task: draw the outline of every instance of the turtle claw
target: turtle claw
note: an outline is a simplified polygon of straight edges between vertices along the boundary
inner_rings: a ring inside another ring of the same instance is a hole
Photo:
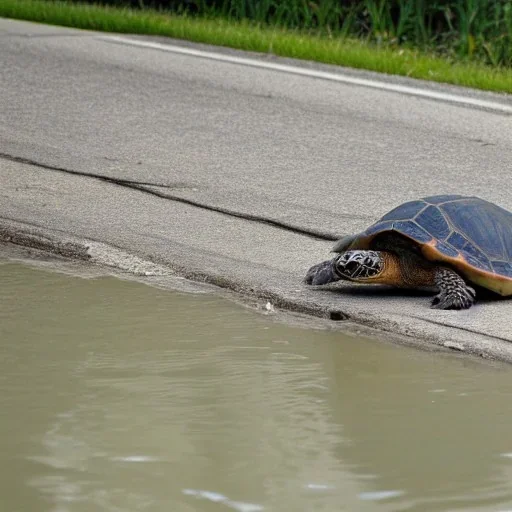
[[[476,293],[474,289],[467,285],[465,281],[453,270],[445,267],[440,267],[436,270],[435,281],[438,288],[439,292],[433,299],[431,307],[435,309],[468,309],[475,301]]]
[[[431,305],[431,309],[454,309],[458,310],[463,309],[468,309],[475,301],[476,293],[474,289],[468,286],[464,288],[460,288],[456,290],[451,290],[451,293],[447,293],[446,289],[442,289],[433,299]]]

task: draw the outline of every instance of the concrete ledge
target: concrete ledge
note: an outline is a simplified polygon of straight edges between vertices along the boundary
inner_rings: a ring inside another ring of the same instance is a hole
[[[217,289],[217,293],[263,310],[267,313],[277,313],[283,321],[289,321],[288,313],[301,315],[300,325],[320,328],[338,329],[349,333],[379,338],[385,341],[429,351],[455,351],[462,355],[478,356],[486,359],[512,362],[512,345],[509,341],[482,336],[478,333],[459,332],[440,324],[441,333],[424,336],[433,326],[416,320],[407,326],[400,315],[388,315],[384,318],[362,312],[351,314],[323,302],[315,302],[303,297],[292,297],[276,289],[260,288],[243,281],[211,273],[188,269],[171,264],[163,264],[145,259],[104,243],[75,237],[60,231],[50,231],[37,226],[0,218],[0,242],[45,252],[62,257],[113,269],[115,273],[120,270],[134,275],[140,281],[152,284],[150,279],[155,276],[174,278],[178,276],[199,283],[214,285],[209,291]]]

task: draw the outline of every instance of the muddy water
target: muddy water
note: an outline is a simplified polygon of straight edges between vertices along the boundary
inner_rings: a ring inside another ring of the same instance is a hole
[[[0,264],[0,443],[0,510],[7,512],[165,511],[172,512],[242,511],[499,511],[512,510],[512,372],[509,366],[495,366],[447,355],[425,353],[323,330],[310,330],[274,322],[261,314],[209,295],[176,293],[110,277],[83,279],[13,263]]]

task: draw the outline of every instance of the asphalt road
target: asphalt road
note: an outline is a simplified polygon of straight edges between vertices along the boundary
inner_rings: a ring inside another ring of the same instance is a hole
[[[512,361],[512,301],[484,302],[464,312],[430,310],[428,294],[340,284],[327,290],[311,290],[300,283],[307,267],[328,257],[333,238],[363,229],[394,206],[409,199],[443,193],[477,195],[512,210],[512,98],[410,80],[195,45],[170,40],[127,36],[120,37],[0,19],[0,230],[5,238],[14,231],[37,233],[56,241],[83,240],[95,260],[130,268],[129,255],[165,264],[180,274],[270,299],[276,306],[334,317],[396,333],[424,346],[445,344],[465,351]],[[115,247],[125,252],[124,258],[107,247]]]

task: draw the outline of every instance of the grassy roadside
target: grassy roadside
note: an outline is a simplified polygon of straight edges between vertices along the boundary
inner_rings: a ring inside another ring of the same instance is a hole
[[[512,69],[488,66],[473,62],[455,61],[408,49],[374,45],[360,40],[316,35],[312,33],[261,26],[247,22],[234,22],[217,18],[209,19],[163,13],[147,9],[142,11],[129,9],[46,0],[1,0],[0,5],[0,16],[85,29],[124,33],[159,35],[246,50],[351,67],[447,83],[499,92],[512,93]]]

